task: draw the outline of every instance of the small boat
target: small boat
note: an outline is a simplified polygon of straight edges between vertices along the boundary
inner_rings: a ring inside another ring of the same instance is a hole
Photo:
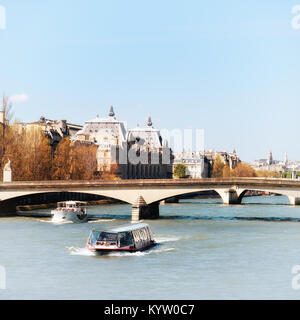
[[[56,209],[51,211],[52,221],[53,222],[67,222],[80,223],[88,222],[86,209],[85,207],[87,202],[75,201],[67,201],[63,202],[59,202]]]
[[[104,253],[115,251],[123,251],[132,252],[141,251],[151,247],[156,244],[151,230],[149,225],[144,223],[143,223],[120,227],[105,231],[92,230],[87,242],[86,248],[93,251]]]

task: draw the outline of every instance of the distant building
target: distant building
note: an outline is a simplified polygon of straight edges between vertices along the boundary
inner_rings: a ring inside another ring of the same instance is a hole
[[[187,168],[186,172],[187,176],[194,179],[209,178],[212,176],[213,165],[215,160],[218,155],[226,166],[227,165],[232,169],[234,169],[240,161],[236,154],[235,149],[232,154],[225,151],[221,152],[212,151],[199,152],[201,151],[188,152],[184,151],[180,153],[174,153],[174,166],[177,164],[184,164]]]
[[[206,151],[204,152],[205,160],[208,165],[207,166],[208,177],[212,177],[212,172],[215,159],[216,159],[218,155],[223,162],[225,166],[226,165],[231,169],[235,169],[237,165],[241,162],[240,158],[237,156],[236,149],[235,151],[234,149],[232,153],[225,151],[219,151],[209,150],[211,151]]]
[[[85,122],[85,124],[81,130],[76,133],[75,138],[83,142],[90,142],[100,146],[109,148],[116,145],[121,146],[126,140],[126,132],[125,123],[116,119],[113,107],[110,108],[109,116],[105,118],[100,118],[97,114],[96,118]]]
[[[163,141],[159,130],[154,128],[150,116],[147,123],[147,126],[143,127],[138,126],[133,129],[129,129],[127,135],[128,160],[127,173],[124,175],[128,178],[155,179],[168,179],[172,178],[172,170],[173,156],[171,148],[169,148],[167,140]],[[137,164],[132,162],[131,156],[137,154],[141,160],[141,162]]]
[[[285,152],[283,164],[285,167],[288,167],[288,161],[287,152]]]
[[[286,172],[291,171],[299,171],[300,169],[300,162],[298,161],[292,161],[288,160],[288,157],[286,152],[285,151],[284,157],[282,161],[274,160],[273,157],[271,150],[268,155],[267,159],[262,159],[256,160],[250,164],[255,170],[268,171]]]
[[[100,118],[98,115],[94,120],[86,121],[83,128],[75,135],[74,139],[86,143],[92,143],[98,146],[97,158],[98,168],[99,171],[115,171],[116,176],[122,179],[153,179],[172,178],[172,151],[168,146],[167,142],[163,142],[159,130],[154,128],[150,117],[148,120],[147,126],[126,130],[124,122],[116,119],[113,107],[111,107],[107,118]]]
[[[28,123],[16,123],[15,125],[19,127],[24,129],[37,128],[41,128],[45,135],[49,138],[51,147],[52,147],[54,151],[58,143],[64,138],[69,136],[70,137],[74,136],[78,131],[82,129],[82,126],[68,123],[66,120],[51,120],[44,118],[46,117],[41,117],[39,121]]]
[[[187,177],[194,179],[198,179],[207,178],[208,176],[208,163],[204,160],[206,160],[204,155],[203,152],[198,151],[196,152],[186,152],[184,151],[180,153],[174,153],[174,161],[173,168],[174,168],[176,164],[182,164],[186,166],[186,173]]]
[[[269,166],[271,166],[276,163],[273,161],[273,156],[271,150],[268,155],[267,164]]]

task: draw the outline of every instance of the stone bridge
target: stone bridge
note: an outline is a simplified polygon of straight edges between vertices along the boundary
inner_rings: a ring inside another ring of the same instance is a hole
[[[109,181],[55,181],[0,183],[0,215],[4,215],[10,212],[16,212],[17,197],[56,192],[74,192],[98,195],[116,199],[126,202],[132,205],[132,220],[137,221],[141,219],[159,218],[159,203],[163,200],[173,197],[201,191],[215,190],[222,199],[224,204],[232,205],[241,203],[243,197],[247,191],[256,191],[269,192],[284,195],[288,197],[291,205],[300,205],[300,181],[296,180],[284,179],[246,178],[233,178],[231,179],[204,179],[194,180],[190,179],[170,180],[131,180]]]

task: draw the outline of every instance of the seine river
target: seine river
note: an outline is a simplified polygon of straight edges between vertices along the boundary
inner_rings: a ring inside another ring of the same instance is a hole
[[[88,212],[97,220],[84,224],[53,225],[47,218],[0,218],[0,265],[6,269],[6,290],[0,290],[0,299],[168,299],[300,299],[300,290],[293,289],[292,284],[293,275],[292,270],[293,266],[300,265],[300,207],[289,207],[287,197],[245,197],[243,204],[238,206],[223,206],[219,199],[200,199],[184,200],[179,204],[160,205],[161,220],[149,221],[159,246],[142,253],[126,254],[113,254],[106,256],[96,256],[84,249],[86,241],[92,228],[103,229],[130,223],[131,207],[127,205],[106,205],[89,207]],[[39,210],[38,212],[47,213],[51,210]]]

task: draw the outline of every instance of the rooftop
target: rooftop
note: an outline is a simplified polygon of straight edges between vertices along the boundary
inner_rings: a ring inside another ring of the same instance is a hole
[[[122,226],[107,230],[103,230],[101,231],[107,232],[117,233],[122,232],[131,231],[139,229],[146,227],[149,227],[149,225],[145,223],[137,223],[139,224],[134,224]],[[95,231],[99,231],[101,230],[93,230]]]

